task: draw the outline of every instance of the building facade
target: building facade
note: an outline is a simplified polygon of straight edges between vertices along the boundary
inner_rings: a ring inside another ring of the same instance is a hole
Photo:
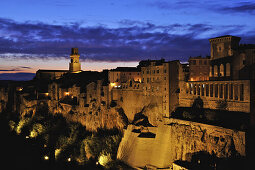
[[[200,56],[198,57],[190,57],[189,60],[189,68],[190,72],[189,81],[205,81],[209,80],[209,76],[210,70],[209,71],[210,61],[210,57],[207,57],[203,58]]]

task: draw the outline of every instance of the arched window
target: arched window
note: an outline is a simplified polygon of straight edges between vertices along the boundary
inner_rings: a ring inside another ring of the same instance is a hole
[[[210,66],[210,72],[209,77],[213,77],[212,70],[213,72],[212,67],[213,66]]]
[[[226,66],[226,76],[230,76],[230,63],[227,63]]]
[[[222,63],[220,66],[220,76],[224,76],[224,65]]]
[[[214,77],[217,77],[218,75],[218,69],[217,65],[214,65]]]

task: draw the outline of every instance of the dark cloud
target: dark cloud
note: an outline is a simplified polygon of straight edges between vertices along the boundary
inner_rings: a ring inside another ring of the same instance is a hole
[[[21,81],[32,80],[34,78],[35,74],[36,73],[3,73],[1,74],[0,75],[0,80],[12,80]]]
[[[20,66],[20,68],[27,69],[33,69],[30,67],[24,66]]]
[[[201,9],[201,4],[202,6],[203,2],[198,1],[194,2],[193,0],[184,0],[172,1],[162,0],[158,0],[152,3],[148,3],[149,6],[158,8],[159,9],[165,10],[174,9],[174,10],[179,9],[177,10],[184,9],[194,7],[200,7]],[[204,3],[212,3],[210,1],[208,2],[208,1]]]
[[[21,71],[25,69],[27,70],[28,69],[33,69],[31,67],[23,66],[19,66],[17,67],[12,67],[12,69],[0,69],[1,72],[12,72]]]
[[[0,70],[0,71],[4,72],[15,71],[21,71],[17,69],[4,69]]]
[[[255,3],[249,2],[240,2],[242,3],[237,3],[233,6],[229,6],[223,7],[219,9],[221,12],[232,13],[248,13],[255,14]]]
[[[209,54],[209,44],[208,37],[202,38],[201,34],[205,34],[215,29],[213,26],[205,24],[187,24],[183,25],[179,24],[163,25],[156,25],[152,23],[128,20],[120,21],[120,28],[109,28],[104,26],[90,27],[83,26],[78,23],[71,23],[67,25],[52,25],[39,22],[26,22],[20,23],[8,19],[0,18],[0,46],[0,57],[21,57],[27,59],[33,58],[64,57],[68,57],[70,53],[70,48],[74,47],[78,47],[81,55],[81,59],[117,61],[138,61],[138,60],[151,58],[156,59],[164,58],[169,59],[177,59],[186,60],[189,56],[204,55]],[[223,27],[226,30],[232,30],[242,29],[239,25],[232,25]],[[226,31],[226,33],[231,34],[231,32]]]

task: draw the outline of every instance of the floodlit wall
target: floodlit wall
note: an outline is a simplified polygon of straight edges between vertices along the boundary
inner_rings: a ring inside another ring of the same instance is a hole
[[[146,165],[150,165],[155,166],[159,168],[166,168],[172,166],[172,163],[177,160],[190,161],[192,154],[200,151],[204,151],[210,154],[214,153],[218,157],[222,158],[226,158],[232,156],[236,152],[242,156],[246,156],[245,147],[246,143],[245,138],[245,132],[228,129],[216,126],[209,125],[187,121],[175,119],[170,119],[169,124],[167,125],[162,125],[153,128],[156,135],[155,138],[146,138],[138,137],[139,133],[131,132],[136,126],[128,126],[127,130],[125,130],[124,135],[119,147],[118,151],[117,158],[134,167],[143,167]]]

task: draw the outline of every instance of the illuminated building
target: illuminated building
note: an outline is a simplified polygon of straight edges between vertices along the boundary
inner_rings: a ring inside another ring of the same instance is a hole
[[[69,72],[74,73],[80,72],[81,70],[81,65],[79,61],[79,58],[80,56],[78,52],[78,48],[72,48],[71,54],[70,56],[69,71]]]
[[[36,73],[36,79],[50,79],[52,80],[61,78],[63,75],[70,72],[71,73],[77,73],[81,72],[81,63],[79,62],[79,58],[80,56],[78,52],[78,48],[72,48],[71,51],[69,67],[69,70],[45,70],[39,69]]]
[[[141,76],[140,69],[137,67],[118,67],[115,69],[109,70],[108,77],[109,81],[113,87],[121,85],[121,83],[125,83],[130,80],[139,81],[141,81]]]
[[[169,117],[171,112],[175,109],[176,106],[178,106],[179,100],[178,102],[180,88],[179,86],[179,82],[184,80],[184,75],[181,63],[178,61],[173,61],[167,62],[166,63],[164,59],[160,60],[152,60],[142,61],[139,63],[143,66],[141,66],[142,84],[143,92],[145,96],[150,96],[150,98],[157,96],[159,97],[157,102],[160,103],[162,109],[161,114],[162,112],[164,117]]]
[[[204,81],[209,80],[209,74],[210,70],[209,69],[210,61],[210,57],[207,57],[203,58],[200,56],[198,57],[190,57],[189,60],[189,68],[190,72],[189,79],[191,81]]]

